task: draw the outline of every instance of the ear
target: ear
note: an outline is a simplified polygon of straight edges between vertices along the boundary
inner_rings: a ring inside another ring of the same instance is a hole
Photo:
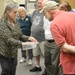
[[[50,13],[52,11],[50,10],[46,10]]]
[[[48,11],[51,15],[53,12],[53,10],[48,10]]]

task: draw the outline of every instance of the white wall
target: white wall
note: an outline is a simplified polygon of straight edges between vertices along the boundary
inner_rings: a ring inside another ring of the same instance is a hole
[[[24,4],[25,4],[27,10],[30,15],[35,9],[34,4],[36,3],[28,3],[28,0],[17,0],[15,1],[19,4],[17,5]],[[25,3],[26,1],[26,5]]]
[[[17,0],[15,1],[19,4],[25,4],[25,0]]]
[[[36,3],[27,3],[27,9],[29,10],[30,9],[34,9],[34,4]]]

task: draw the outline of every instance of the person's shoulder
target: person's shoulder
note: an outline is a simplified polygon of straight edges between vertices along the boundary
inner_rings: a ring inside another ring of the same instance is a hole
[[[30,19],[31,17],[32,16],[26,15],[26,17]]]
[[[4,19],[0,19],[0,25],[4,25],[6,22]]]
[[[39,11],[37,9],[33,11],[33,13]]]
[[[31,20],[31,16],[27,15],[26,16],[26,21],[28,18],[29,23]]]
[[[15,19],[18,21],[21,21],[22,20],[20,16],[19,18]]]
[[[39,11],[37,9],[33,11],[33,14],[37,13]]]
[[[5,29],[7,28],[6,21],[2,19],[0,19],[0,31],[4,30]],[[1,33],[2,33],[3,32],[1,32]]]
[[[0,24],[2,21],[2,19],[0,19]]]

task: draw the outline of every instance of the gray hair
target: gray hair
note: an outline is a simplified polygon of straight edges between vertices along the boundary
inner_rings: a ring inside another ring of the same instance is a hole
[[[46,8],[46,10],[50,9],[54,10],[58,8],[57,4],[58,6],[58,3],[54,1],[49,1],[45,3],[42,10],[39,12],[43,12]]]
[[[5,8],[2,18],[3,19],[7,21],[9,20],[8,10],[10,12],[11,11],[15,8],[19,8],[18,7],[16,4],[10,3],[12,4],[7,4],[7,6]]]
[[[18,15],[20,10],[25,10],[23,11],[27,12],[25,8],[23,7],[19,7],[18,10]]]

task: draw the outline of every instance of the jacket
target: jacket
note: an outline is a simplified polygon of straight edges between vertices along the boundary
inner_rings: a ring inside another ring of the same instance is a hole
[[[14,28],[10,23],[5,22],[7,21],[1,20],[0,21],[0,54],[6,57],[11,58],[13,58],[16,54],[17,56],[17,52],[18,48],[22,46],[22,42],[19,40],[22,39],[25,41],[28,40],[29,37],[22,34],[22,32],[20,26],[16,20],[14,24],[16,25],[15,26]]]

